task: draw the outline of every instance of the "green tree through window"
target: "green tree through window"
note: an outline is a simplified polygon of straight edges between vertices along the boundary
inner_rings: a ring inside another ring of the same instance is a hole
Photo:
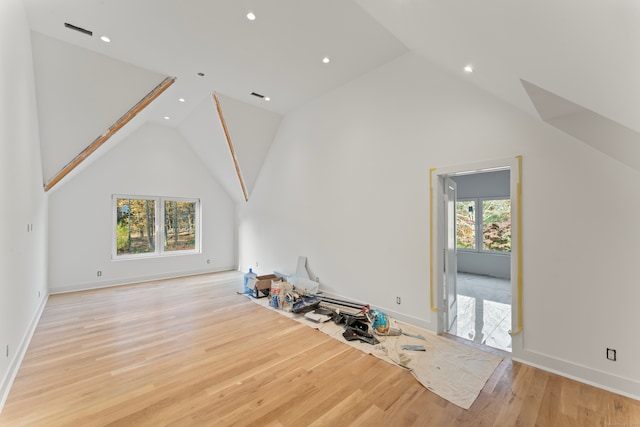
[[[457,244],[457,248],[462,249],[476,249],[476,239],[475,200],[456,201],[456,222]]]
[[[510,199],[484,199],[457,200],[456,205],[456,218],[457,248],[463,250],[489,252],[511,252],[511,212]],[[480,230],[477,224],[481,224]]]
[[[117,255],[130,254],[146,253],[155,251],[155,200],[149,199],[129,199],[119,198],[117,201]]]
[[[155,197],[114,196],[116,218],[115,223],[115,257],[143,255],[148,256],[170,253],[199,251],[199,200]],[[157,229],[164,231],[157,236]]]
[[[482,200],[483,250],[492,251],[511,252],[511,220],[510,199],[502,199],[500,200]]]
[[[164,248],[168,251],[187,250],[191,250],[195,249],[196,239],[196,231],[195,227],[196,215],[196,202],[184,201],[167,200],[164,202],[165,220],[164,218],[165,242]]]

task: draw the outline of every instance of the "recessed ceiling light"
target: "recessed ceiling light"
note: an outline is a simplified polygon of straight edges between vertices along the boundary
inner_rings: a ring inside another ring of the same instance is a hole
[[[252,21],[256,19],[256,15],[252,12],[248,12],[246,16],[248,20]]]
[[[169,120],[171,118],[168,116],[164,116],[165,121],[166,120]]]
[[[322,61],[322,62],[326,64],[330,62],[330,58],[328,57],[324,57]]]
[[[185,101],[185,99],[183,98],[179,98],[179,102],[180,102],[184,103]]]
[[[472,73],[474,70],[472,66],[471,65],[467,65],[464,67],[464,71],[468,73]]]
[[[270,101],[270,97],[264,97],[265,102],[266,101]]]
[[[103,35],[99,38],[104,42],[109,43],[111,41],[109,37]]]

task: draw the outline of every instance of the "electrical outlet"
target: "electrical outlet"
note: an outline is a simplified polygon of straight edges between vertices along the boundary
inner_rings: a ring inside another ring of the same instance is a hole
[[[612,361],[616,361],[617,357],[616,356],[616,350],[614,349],[607,348],[606,351],[606,355],[607,359]]]
[[[102,271],[98,270],[97,272],[97,276],[100,277],[102,276]]]
[[[256,268],[257,268],[259,264],[257,260],[255,264]]]
[[[207,259],[207,264],[210,264],[211,263],[211,259]]]
[[[401,298],[402,297],[398,296],[396,298],[396,302],[399,306],[401,303]]]

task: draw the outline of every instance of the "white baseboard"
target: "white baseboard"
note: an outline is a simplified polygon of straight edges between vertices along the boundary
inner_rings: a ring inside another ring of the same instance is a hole
[[[24,357],[32,337],[38,324],[47,302],[49,295],[47,294],[41,301],[40,305],[36,311],[18,349],[15,353],[8,370],[0,385],[0,411],[1,413],[8,396],[12,385],[15,379]]]
[[[202,269],[179,272],[173,272],[135,276],[97,282],[83,283],[59,287],[50,287],[49,291],[51,295],[105,288],[124,285],[147,282],[148,281],[159,280],[203,274],[214,273],[226,271],[237,271],[234,265],[229,267],[225,267]]]
[[[640,401],[640,382],[601,371],[571,362],[530,350],[525,349],[520,352],[518,356],[511,358],[515,361],[574,380],[624,396]]]

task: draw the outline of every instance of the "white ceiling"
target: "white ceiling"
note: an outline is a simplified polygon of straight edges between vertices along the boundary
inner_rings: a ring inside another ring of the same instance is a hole
[[[636,0],[538,0],[534,1],[514,0],[486,0],[480,1],[458,0],[437,1],[433,0],[355,0],[410,49],[421,53],[443,67],[455,73],[464,74],[463,67],[472,63],[476,71],[467,77],[474,83],[523,110],[535,114],[535,110],[520,82],[525,80],[630,128],[640,132],[640,3]]]
[[[567,108],[579,113],[572,121],[571,129],[580,129],[593,114],[604,119],[603,139],[625,133],[625,145],[640,144],[640,4],[635,0],[486,0],[480,1],[456,0],[102,0],[23,0],[32,29],[48,36],[134,66],[153,74],[178,77],[168,96],[160,96],[145,112],[145,119],[171,126],[181,126],[197,107],[211,109],[210,98],[214,91],[227,97],[229,103],[238,102],[282,115],[310,100],[409,51],[416,52],[522,110],[567,132],[567,128],[550,119]],[[65,22],[94,31],[92,37],[64,28]],[[268,102],[250,95],[254,91],[272,98]],[[246,174],[255,177],[260,166],[253,165]],[[462,67],[472,64],[476,71],[467,75]],[[256,13],[256,21],[245,19],[248,11]],[[110,36],[111,44],[100,41],[100,35]],[[545,93],[544,102],[529,96]],[[329,64],[321,63],[324,56],[332,58]],[[185,97],[187,103],[178,103],[176,97]],[[596,148],[606,153],[608,148],[601,144]],[[239,150],[251,152],[250,145]],[[191,140],[207,140],[194,135]],[[580,139],[581,132],[570,133]],[[105,130],[96,128],[96,136]]]
[[[408,51],[405,46],[351,0],[214,0],[24,0],[30,24],[33,30],[103,54],[154,72],[177,77],[176,85],[194,106],[214,91],[277,113],[283,114],[315,97]],[[185,117],[168,104],[165,111],[159,111],[159,120],[169,114],[175,127]],[[93,31],[92,37],[64,28],[65,22]],[[272,98],[269,102],[250,96],[253,91]],[[258,18],[251,22],[246,18],[247,11],[253,11]],[[107,35],[112,41],[107,44],[100,40],[100,35]],[[321,61],[326,55],[332,59],[328,65]]]

